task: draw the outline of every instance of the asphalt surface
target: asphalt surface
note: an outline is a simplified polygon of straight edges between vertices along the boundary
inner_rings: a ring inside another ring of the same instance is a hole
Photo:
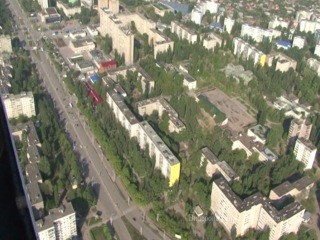
[[[130,222],[143,236],[149,240],[170,239],[163,233],[159,233],[161,236],[155,233],[153,224],[150,222],[146,223],[145,212],[128,199],[129,195],[116,177],[114,172],[95,140],[88,126],[76,107],[76,99],[69,94],[63,82],[49,60],[48,53],[40,51],[37,52],[30,50],[30,55],[38,70],[40,78],[43,78],[43,84],[53,100],[54,104],[60,115],[60,120],[65,123],[65,130],[73,142],[74,151],[80,155],[79,163],[83,174],[97,198],[97,210],[101,212],[101,216],[104,222],[111,222],[121,240],[128,240],[132,239],[128,231],[121,218],[124,214]],[[33,29],[31,25],[30,20],[22,11],[16,0],[12,1],[8,1],[10,10],[11,10],[18,25],[23,22],[34,42],[41,38],[41,33]],[[23,31],[18,31],[19,38],[28,42]],[[89,239],[89,235],[88,231],[83,231],[83,239]],[[24,29],[23,25],[18,28]],[[69,103],[72,103],[72,108]]]

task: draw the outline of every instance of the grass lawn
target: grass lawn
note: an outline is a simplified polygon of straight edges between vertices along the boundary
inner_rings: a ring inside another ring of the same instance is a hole
[[[106,238],[103,232],[103,228],[101,225],[100,227],[96,227],[90,230],[90,235],[92,240],[106,240]]]
[[[86,220],[86,224],[89,226],[93,225],[102,221],[102,220],[103,219],[99,218],[92,217]]]
[[[122,219],[132,239],[137,240],[148,240],[143,236],[142,236],[138,230],[133,226],[131,224],[126,217],[123,216],[121,219]]]

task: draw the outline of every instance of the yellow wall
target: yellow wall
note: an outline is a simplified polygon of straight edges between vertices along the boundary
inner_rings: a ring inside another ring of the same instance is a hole
[[[263,67],[265,65],[266,59],[266,55],[262,55],[260,58],[260,65]]]
[[[180,162],[172,166],[171,167],[171,172],[169,180],[169,187],[173,186],[176,181],[179,181],[180,173]]]

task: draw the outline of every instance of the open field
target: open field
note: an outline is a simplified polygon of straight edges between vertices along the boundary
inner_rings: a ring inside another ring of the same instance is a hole
[[[246,107],[242,104],[235,98],[230,97],[220,90],[219,89],[215,89],[213,90],[209,90],[211,91],[200,93],[203,95],[207,97],[209,101],[223,112],[225,113],[229,120],[228,124],[227,124],[230,129],[237,132],[243,131],[245,127],[251,124],[256,122],[255,118],[249,114]]]

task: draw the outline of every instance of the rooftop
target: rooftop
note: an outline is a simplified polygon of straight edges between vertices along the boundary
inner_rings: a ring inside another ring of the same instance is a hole
[[[311,141],[304,138],[298,138],[297,141],[298,143],[298,141],[311,150],[311,151],[316,149],[316,148]]]
[[[30,201],[31,205],[37,204],[38,203],[43,202],[43,201],[39,186],[37,182],[34,182],[26,184],[26,188]]]
[[[180,162],[178,160],[171,151],[162,140],[154,130],[149,124],[147,121],[143,121],[143,122],[138,123],[151,140],[155,146],[155,148],[159,149],[162,154],[167,161],[171,166],[175,165]]]
[[[196,35],[196,32],[192,29],[190,29],[182,24],[182,23],[175,21],[173,21],[173,23],[181,28],[185,31],[192,35]]]
[[[29,145],[28,144],[27,151],[28,159],[30,163],[38,163],[40,160],[39,152],[37,146],[33,144]]]
[[[27,97],[32,97],[33,99],[33,93],[31,92],[22,92],[20,93],[15,95],[13,94],[3,94],[2,97],[4,100],[7,99],[17,99]]]
[[[81,69],[90,68],[95,66],[93,64],[92,61],[87,60],[83,60],[79,62],[77,62],[78,67]]]
[[[65,204],[65,205],[58,208],[53,209],[49,210],[49,214],[42,219],[41,219],[37,221],[36,222],[38,232],[40,232],[49,228],[53,227],[54,222],[59,219],[75,213],[75,212],[71,203],[69,202]]]
[[[278,223],[286,220],[300,212],[305,210],[301,204],[297,202],[292,203],[284,207],[280,211],[273,207],[270,200],[262,195],[261,193],[257,193],[250,196],[242,200],[233,192],[228,183],[223,177],[221,177],[213,181],[224,194],[228,199],[236,208],[240,212],[242,212],[252,208],[254,206],[261,204],[265,211],[271,216],[274,221]]]
[[[313,184],[313,180],[308,176],[304,176],[306,177],[303,177],[294,182],[290,183],[289,181],[286,181],[279,185],[273,189],[271,190],[274,192],[279,196],[283,196],[293,190],[294,188],[300,191],[306,188],[312,184]]]
[[[202,153],[208,161],[209,161],[213,164],[215,164],[219,162],[220,161],[216,155],[207,147],[203,148],[201,150]]]
[[[85,39],[79,39],[72,41],[73,46],[76,48],[82,47],[88,45],[94,44],[94,43],[91,39],[87,38],[83,38]]]
[[[27,178],[29,183],[40,182],[42,182],[42,177],[41,177],[39,169],[37,164],[35,163],[29,163],[31,164],[27,164],[25,169],[26,175]]]
[[[138,108],[141,107],[156,103],[160,104],[160,105],[168,114],[170,120],[176,127],[183,128],[185,127],[184,123],[178,118],[178,114],[163,97],[157,97],[149,99],[148,99],[141,101],[137,103]],[[158,111],[161,109],[157,109]]]
[[[138,123],[138,121],[134,114],[132,112],[125,103],[122,97],[118,93],[113,90],[110,91],[106,93],[109,94],[109,95],[113,100],[120,110],[125,116],[130,123],[130,124],[134,124]]]
[[[258,124],[254,126],[249,128],[248,130],[249,130],[259,137],[261,139],[266,139],[266,135],[268,131],[268,128],[259,124]]]

